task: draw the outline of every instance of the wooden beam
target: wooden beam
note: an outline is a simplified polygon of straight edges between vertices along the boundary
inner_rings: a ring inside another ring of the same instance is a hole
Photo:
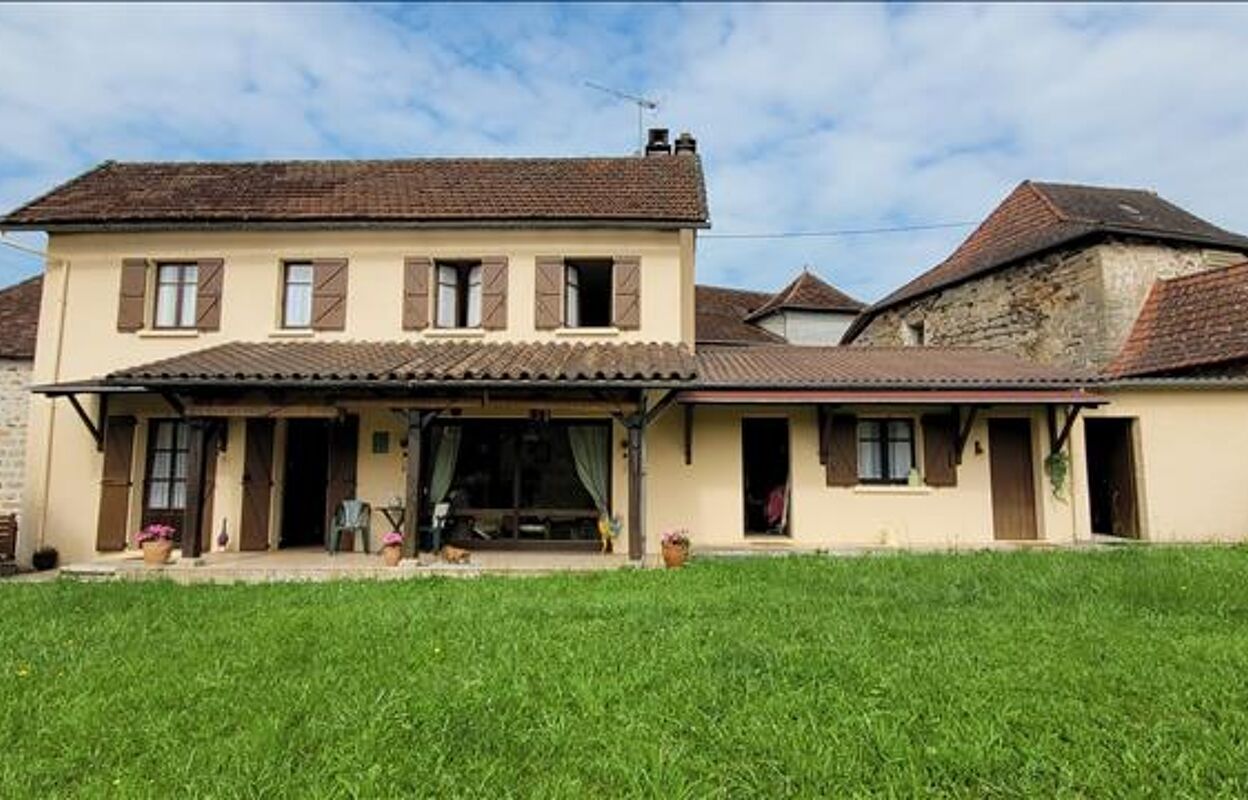
[[[654,422],[662,412],[666,410],[676,399],[677,392],[669,390],[658,402],[647,411],[644,410],[644,393],[641,407],[644,417],[643,425],[648,426]]]
[[[1056,409],[1052,406],[1048,406],[1049,433],[1050,437],[1050,452],[1058,452],[1063,448],[1068,440],[1074,424],[1084,406],[1077,404],[1073,404],[1066,408],[1064,423],[1059,431],[1056,425]]]
[[[186,417],[186,409],[184,403],[174,394],[170,392],[161,392],[160,395],[179,417]]]
[[[644,513],[644,477],[643,462],[646,413],[646,398],[643,390],[638,403],[638,414],[626,420],[628,453],[628,506],[629,510],[628,527],[628,550],[630,560],[641,561],[644,557],[645,546]]]
[[[190,404],[185,407],[187,416],[223,418],[244,418],[249,417],[335,419],[343,415],[342,409],[332,406],[286,405],[236,405],[214,404]]]
[[[181,535],[182,558],[193,559],[202,555],[203,511],[205,504],[206,474],[209,452],[215,443],[211,441],[217,423],[203,418],[188,419],[187,492]]]
[[[419,522],[420,512],[419,494],[421,475],[424,426],[421,411],[413,410],[408,412],[405,496],[406,515],[404,521],[404,539],[402,547],[403,556],[410,558],[417,554],[419,546]]]
[[[695,404],[684,404],[684,463],[691,466],[693,455],[693,439],[694,413]]]
[[[96,443],[96,448],[98,452],[103,452],[104,442],[103,427],[93,420],[83,407],[76,394],[67,394],[66,397]]]
[[[961,465],[962,464],[965,447],[968,440],[970,431],[980,408],[978,405],[971,405],[968,409],[967,418],[959,425],[955,447],[955,465]],[[960,417],[961,413],[960,408],[955,406],[954,412],[956,417]]]

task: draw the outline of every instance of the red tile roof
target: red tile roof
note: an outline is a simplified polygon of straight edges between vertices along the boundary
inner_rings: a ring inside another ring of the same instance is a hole
[[[1087,382],[1089,375],[1071,369],[1039,364],[1004,353],[966,348],[801,346],[788,344],[751,347],[700,347],[697,352],[699,385],[706,387],[741,388],[907,388],[926,387],[1009,388],[1069,387]]]
[[[33,359],[35,353],[42,287],[42,276],[37,276],[0,290],[0,358],[19,359]]]
[[[756,320],[776,311],[787,310],[805,310],[856,313],[865,308],[865,304],[847,295],[821,279],[806,268],[787,286],[775,295],[766,303],[752,312],[749,319]]]
[[[64,229],[101,227],[173,227],[190,225],[305,224],[331,225],[468,223],[595,223],[705,226],[708,214],[702,168],[696,154],[647,157],[481,159],[477,158],[209,163],[104,163],[19,208],[0,221],[3,228]]]
[[[1248,262],[1238,265],[1155,282],[1121,351],[1105,370],[1109,377],[1139,377],[1203,371],[1248,359]]]
[[[1131,235],[1166,241],[1204,245],[1248,252],[1248,238],[1210,224],[1149,191],[1024,181],[987,217],[947,259],[868,308],[847,333],[846,342],[852,339],[878,312],[933,292],[1091,236],[1102,235]]]
[[[770,293],[703,285],[698,285],[695,290],[696,326],[696,339],[698,343],[741,344],[757,344],[782,343],[784,338],[746,321],[752,312],[769,301],[773,297]]]

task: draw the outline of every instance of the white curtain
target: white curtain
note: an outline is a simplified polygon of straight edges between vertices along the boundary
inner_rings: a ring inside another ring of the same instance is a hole
[[[579,270],[574,266],[566,266],[565,271],[565,315],[564,326],[570,328],[579,327],[580,323],[579,312],[580,307],[579,300]]]
[[[443,501],[448,493],[454,477],[462,430],[457,426],[447,426],[440,429],[440,435],[436,448],[430,478],[430,504],[435,505]]]
[[[468,279],[466,327],[475,328],[481,326],[482,276],[482,269],[480,265],[475,265],[468,271]]]
[[[603,426],[574,425],[568,427],[568,438],[577,474],[600,514],[606,514],[608,509],[609,487],[608,481],[610,436],[607,428]]]

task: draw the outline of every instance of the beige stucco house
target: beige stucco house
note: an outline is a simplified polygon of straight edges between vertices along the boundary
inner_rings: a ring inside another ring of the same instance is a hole
[[[1077,409],[1103,402],[1078,371],[975,349],[793,345],[761,327],[753,344],[709,342],[698,334],[695,281],[698,232],[710,224],[706,193],[695,142],[686,135],[641,157],[230,163],[106,163],[8,214],[0,227],[49,233],[28,439],[24,550],[51,543],[70,561],[130,547],[135,530],[158,521],[176,526],[185,557],[211,551],[322,547],[333,517],[349,498],[372,505],[370,548],[392,527],[401,530],[409,555],[451,543],[468,548],[540,549],[551,556],[599,548],[598,519],[616,517],[623,529],[617,547],[635,559],[653,558],[663,531],[686,527],[700,549],[805,549],[868,546],[985,546],[1003,538],[1071,542],[1080,527],[1074,505],[1041,465],[1052,452],[1065,450]]]
[[[1071,465],[1077,538],[1100,534],[1160,541],[1239,541],[1248,538],[1248,497],[1241,488],[1248,473],[1248,383],[1242,368],[1247,351],[1240,340],[1248,329],[1244,266],[1236,266],[1248,256],[1248,237],[1225,231],[1148,191],[1027,182],[1017,187],[946,260],[864,311],[845,337],[853,345],[972,346],[1017,354],[1039,363],[1084,369],[1095,375],[1096,392],[1110,402],[1085,410],[1073,428]]]

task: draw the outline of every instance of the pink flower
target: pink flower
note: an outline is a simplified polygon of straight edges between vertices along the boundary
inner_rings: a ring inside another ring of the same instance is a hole
[[[157,523],[152,523],[140,530],[135,537],[136,545],[141,546],[146,542],[167,540],[171,541],[175,538],[177,531],[173,526]]]
[[[403,544],[403,534],[397,531],[392,531],[384,535],[382,542],[383,546],[395,546]]]

